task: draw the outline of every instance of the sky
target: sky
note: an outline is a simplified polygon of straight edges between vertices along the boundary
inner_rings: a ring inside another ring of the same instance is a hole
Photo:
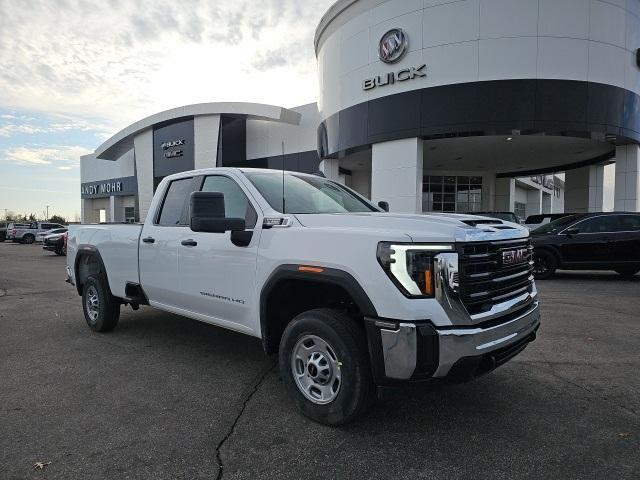
[[[48,204],[50,215],[59,214],[70,220],[78,219],[80,210],[80,180],[79,157],[92,151],[111,135],[140,118],[177,106],[202,102],[231,101],[260,102],[288,107],[314,102],[317,98],[316,62],[313,47],[313,35],[318,21],[334,0],[86,0],[0,0],[0,207],[0,219],[6,210],[43,217]],[[606,208],[612,201],[613,170],[608,166],[605,180]]]
[[[4,217],[5,210],[42,216],[49,204],[49,215],[60,214],[73,221],[80,211],[80,180],[79,157],[92,151],[113,134],[136,120],[163,110],[192,103],[223,101],[244,101],[281,105],[287,107],[309,103],[317,100],[316,62],[313,47],[313,37],[318,21],[334,0],[139,0],[110,0],[88,1],[60,0],[0,0],[0,218]]]

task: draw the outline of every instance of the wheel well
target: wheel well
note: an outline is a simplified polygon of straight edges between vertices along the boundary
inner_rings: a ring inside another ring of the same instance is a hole
[[[262,299],[261,319],[263,346],[267,354],[277,353],[283,332],[288,324],[300,313],[317,308],[334,308],[344,311],[355,321],[363,324],[364,313],[350,294],[343,286],[329,282],[310,279],[290,278],[284,278],[279,280],[270,288],[266,297]]]
[[[555,259],[557,263],[557,266],[561,266],[562,260],[560,253],[555,248],[546,246],[542,246],[544,247],[536,247],[538,251],[543,252],[545,252],[551,254]]]
[[[78,294],[82,295],[83,284],[85,283],[87,278],[92,275],[97,275],[105,273],[104,266],[101,257],[95,252],[86,252],[84,253],[79,253],[75,262],[75,277]]]

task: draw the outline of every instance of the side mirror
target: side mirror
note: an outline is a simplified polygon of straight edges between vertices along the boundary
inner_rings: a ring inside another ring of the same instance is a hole
[[[379,200],[378,205],[383,211],[388,212],[389,212],[389,206],[388,202],[384,201],[380,201]]]
[[[564,234],[570,237],[579,233],[579,229],[575,227],[574,228],[570,228],[564,231]]]
[[[241,218],[225,218],[224,195],[219,192],[192,192],[190,199],[190,228],[195,232],[222,233],[229,231],[241,231],[245,230],[245,220]]]

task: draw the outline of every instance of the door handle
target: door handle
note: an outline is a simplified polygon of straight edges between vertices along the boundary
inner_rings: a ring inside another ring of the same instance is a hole
[[[186,239],[188,240],[184,240],[180,243],[184,246],[194,247],[197,246],[197,241],[196,241],[192,239]]]
[[[142,241],[145,243],[155,243],[155,238],[151,237],[147,237],[142,239]]]

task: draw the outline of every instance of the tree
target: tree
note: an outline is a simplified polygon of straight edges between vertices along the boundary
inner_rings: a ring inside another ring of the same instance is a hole
[[[63,217],[59,215],[52,215],[48,220],[52,223],[66,224],[67,222],[67,220]]]

